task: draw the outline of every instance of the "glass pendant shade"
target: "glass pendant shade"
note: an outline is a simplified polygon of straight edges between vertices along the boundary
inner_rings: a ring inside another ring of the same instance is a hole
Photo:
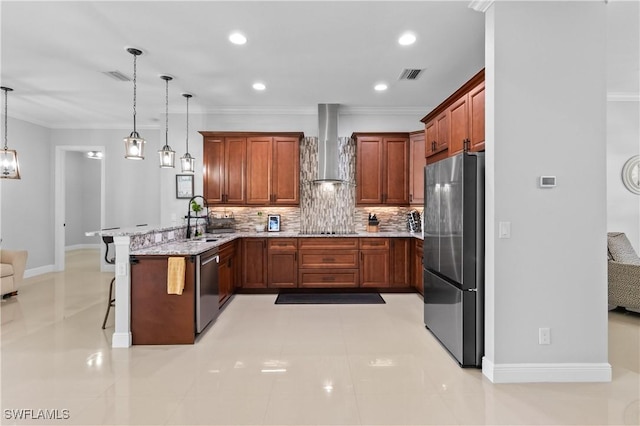
[[[138,133],[133,131],[128,138],[124,138],[125,150],[125,159],[144,160],[144,148],[146,141],[140,137]]]
[[[4,148],[0,152],[0,178],[11,179],[20,179],[19,166],[17,155],[17,151],[8,149],[7,143],[8,135],[7,124],[8,126],[7,104],[7,93],[14,90],[8,87],[0,87],[4,92]]]
[[[16,179],[20,179],[18,159],[16,150],[2,149],[4,150],[0,150],[0,178]]]
[[[182,167],[182,172],[185,173],[195,173],[195,160],[189,153],[185,153],[185,155],[184,156],[180,158]]]
[[[162,149],[158,151],[160,163],[160,168],[175,168],[175,151],[173,151],[169,145],[165,145]]]

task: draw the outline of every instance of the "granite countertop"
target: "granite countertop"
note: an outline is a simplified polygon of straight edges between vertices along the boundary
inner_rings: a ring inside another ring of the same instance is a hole
[[[355,238],[371,237],[376,238],[415,238],[422,239],[422,235],[418,233],[413,233],[404,231],[398,232],[378,232],[374,233],[364,232],[358,232],[351,234],[304,234],[297,232],[290,232],[282,231],[280,232],[242,232],[219,234],[208,234],[189,240],[180,240],[134,250],[129,254],[134,255],[183,255],[187,256],[200,254],[208,250],[212,249],[239,238]],[[148,228],[145,232],[149,232]]]

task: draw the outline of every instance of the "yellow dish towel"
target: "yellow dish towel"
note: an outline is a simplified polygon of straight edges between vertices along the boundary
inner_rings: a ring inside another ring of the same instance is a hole
[[[184,289],[185,279],[185,271],[186,259],[183,257],[169,257],[168,260],[167,287],[167,293],[170,294],[182,295]]]

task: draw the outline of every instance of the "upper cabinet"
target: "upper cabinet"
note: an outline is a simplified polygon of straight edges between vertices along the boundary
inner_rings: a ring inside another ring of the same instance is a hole
[[[409,134],[410,142],[410,158],[409,181],[409,203],[413,205],[424,205],[424,166],[426,165],[425,144],[425,131],[417,131]]]
[[[409,133],[354,133],[352,137],[356,140],[357,147],[356,160],[356,205],[409,205]]]
[[[428,164],[464,151],[484,151],[485,100],[484,93],[484,69],[483,69],[420,121],[425,122],[425,134],[426,138],[425,151]]]
[[[303,133],[223,132],[201,132],[204,138],[204,195],[210,205],[217,204],[267,206],[265,205],[285,205],[290,206],[299,204],[299,144]]]

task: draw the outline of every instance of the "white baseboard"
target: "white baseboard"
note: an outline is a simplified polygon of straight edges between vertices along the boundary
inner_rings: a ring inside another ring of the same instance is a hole
[[[23,277],[24,278],[28,278],[36,276],[55,271],[55,265],[46,265],[40,267],[32,268],[25,270]]]
[[[524,383],[547,382],[610,382],[612,379],[612,371],[610,363],[533,363],[511,364],[496,364],[484,357],[482,363],[482,370],[484,375],[494,383]]]
[[[85,249],[100,249],[100,244],[78,244],[74,245],[70,245],[65,247],[65,251],[69,251]]]
[[[128,348],[132,346],[132,336],[130,332],[120,333],[114,332],[112,339],[112,348]]]

